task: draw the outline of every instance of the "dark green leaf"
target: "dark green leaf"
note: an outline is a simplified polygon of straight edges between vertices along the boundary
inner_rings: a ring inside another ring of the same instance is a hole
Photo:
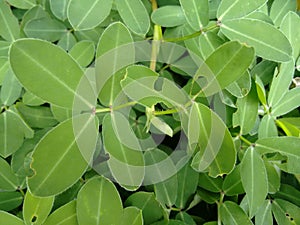
[[[16,208],[22,204],[23,200],[23,195],[19,192],[0,192],[0,210],[10,211]]]

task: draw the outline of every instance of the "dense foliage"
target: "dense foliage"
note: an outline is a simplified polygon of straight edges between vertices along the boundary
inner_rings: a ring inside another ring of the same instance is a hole
[[[299,117],[300,93],[299,82],[300,60],[300,32],[299,1],[293,0],[81,0],[0,0],[0,225],[101,225],[154,225],[206,224],[243,225],[300,224],[300,122]]]

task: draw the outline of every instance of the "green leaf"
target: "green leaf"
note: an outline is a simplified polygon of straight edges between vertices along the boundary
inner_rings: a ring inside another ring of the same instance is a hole
[[[24,9],[29,9],[35,6],[36,6],[37,2],[36,4],[36,0],[21,0],[23,1],[17,0],[6,0],[9,4],[17,8]]]
[[[25,133],[27,128],[25,128],[22,119],[14,112],[10,110],[9,110],[0,114],[0,128],[1,126],[0,133],[0,155],[5,158],[14,153],[22,144],[26,133]]]
[[[45,101],[28,91],[26,91],[24,95],[22,97],[22,101],[25,105],[32,106],[37,106],[41,105],[45,103]]]
[[[95,53],[95,47],[93,42],[88,40],[86,41],[81,41],[77,43],[70,49],[69,53],[78,63],[81,67],[85,67],[87,66],[93,61]]]
[[[63,35],[63,34],[67,32],[67,29],[64,24],[56,20],[46,17],[42,18],[41,18],[30,20],[24,27],[24,31],[27,36],[28,37],[32,38],[36,38],[46,40],[52,42],[54,42],[60,39]]]
[[[169,6],[164,6],[159,8],[152,12],[151,19],[153,22],[154,23],[164,27],[173,27],[181,25],[187,22],[186,21],[185,15],[182,8],[179,6],[173,6],[167,5]]]
[[[31,39],[20,39],[12,44],[10,51],[10,62],[13,70],[18,79],[24,87],[39,97],[51,103],[68,108],[72,108],[73,104],[74,96],[76,96],[82,100],[89,108],[93,108],[93,103],[81,96],[77,92],[77,87],[83,75],[83,72],[77,63],[62,49],[46,41]],[[56,66],[62,64],[65,66]],[[54,54],[57,57],[53,57]],[[36,82],[32,82],[33,79]]]
[[[144,183],[145,185],[150,184],[154,184],[154,190],[157,200],[164,205],[170,206],[174,205],[177,198],[178,184],[177,176],[176,175],[177,171],[175,166],[171,158],[164,152],[158,149],[152,149],[154,150],[147,151],[144,155],[146,167],[145,168],[145,176]]]
[[[226,176],[224,180],[222,189],[227,196],[232,196],[245,193],[241,180],[240,170],[240,166],[236,166],[233,171]]]
[[[266,92],[264,85],[261,79],[258,75],[255,75],[255,81],[256,87],[258,98],[264,107],[267,107]]]
[[[19,38],[20,34],[20,29],[19,24],[17,19],[13,14],[10,8],[10,7],[5,1],[1,0],[0,3],[0,36],[2,36],[5,40],[10,41],[14,41]]]
[[[198,188],[197,191],[197,195],[199,199],[204,201],[209,204],[213,204],[219,201],[220,197],[220,194],[218,193],[211,192],[201,188]]]
[[[115,0],[115,3],[118,11],[122,19],[128,28],[134,33],[140,36],[145,36],[149,30],[150,28],[150,19],[147,11],[144,5],[141,0]]]
[[[145,225],[149,225],[164,218],[164,212],[162,207],[159,203],[155,198],[154,194],[149,192],[137,192],[129,196],[125,202],[125,206],[134,206],[142,210],[143,219]]]
[[[22,117],[25,121],[30,127],[39,128],[43,128],[55,126],[58,122],[53,116],[51,112],[50,108],[43,106],[32,107],[24,105],[24,104],[20,102],[16,104],[16,107],[18,111],[22,116]]]
[[[74,112],[70,109],[54,105],[51,105],[51,111],[54,117],[57,121],[62,122],[72,117],[72,115]]]
[[[221,219],[224,225],[242,225],[240,224],[247,225],[251,225],[253,224],[241,207],[239,206],[235,203],[230,201],[227,201],[220,205],[220,213]]]
[[[215,32],[211,31],[209,31],[200,36],[199,37],[200,52],[204,59],[207,59],[217,48],[223,44],[224,44],[224,40],[221,39]]]
[[[8,56],[9,46],[10,48],[10,43],[6,41],[0,41],[0,57],[6,57]],[[2,66],[2,63],[1,64]]]
[[[242,18],[240,19],[236,19],[223,21],[221,28],[221,32],[225,35],[231,40],[238,40],[247,44],[254,47],[257,55],[265,59],[271,60],[277,62],[285,62],[290,60],[292,55],[292,48],[290,43],[284,34],[273,26],[268,23],[259,20]],[[252,30],[255,26],[255,31]]]
[[[200,173],[199,175],[199,179],[198,186],[212,192],[216,192],[217,193],[222,191],[222,189],[223,179],[220,177],[215,178],[209,177],[207,173]]]
[[[268,193],[274,193],[278,192],[281,185],[280,181],[281,177],[279,172],[278,171],[276,167],[276,165],[272,165],[274,164],[266,160],[264,160],[265,166],[267,172],[268,182]]]
[[[86,30],[94,28],[97,26],[107,18],[110,13],[112,6],[112,0],[95,0],[97,1],[91,0],[82,1],[80,0],[69,0],[69,2],[67,10],[67,16],[70,22],[70,23],[75,30]]]
[[[280,190],[273,195],[275,199],[276,198],[279,198],[290,202],[300,207],[300,191],[294,187],[290,185],[281,183],[283,184],[280,185]]]
[[[0,57],[0,84],[2,85],[4,79],[6,74],[8,73],[9,69],[9,62],[7,58],[5,57]]]
[[[0,172],[1,170],[0,177],[0,190],[3,191],[14,191],[18,189],[18,179],[14,173],[12,171],[10,166],[4,159],[0,158]]]
[[[222,0],[218,8],[217,15],[218,20],[223,21],[230,19],[243,17],[253,12],[264,5],[267,1],[268,0],[255,0],[257,1],[249,0],[233,0],[235,1],[229,0]]]
[[[196,225],[195,221],[193,220],[192,216],[185,212],[180,212],[176,215],[176,219],[183,221],[186,225]]]
[[[250,147],[246,152],[241,163],[240,174],[241,172],[241,180],[246,193],[247,198],[249,206],[249,215],[251,219],[254,216],[263,203],[267,195],[268,191],[268,187],[267,172],[263,161],[261,157],[258,153],[254,148]]]
[[[121,199],[117,190],[111,181],[103,177],[96,176],[88,181],[81,189],[78,194],[77,201],[77,216],[79,225],[84,225],[88,224],[92,225],[109,224],[120,224],[123,212],[123,209]]]
[[[76,213],[76,201],[74,200],[64,205],[58,209],[56,210],[48,217],[43,225],[78,225]]]
[[[28,191],[27,190],[25,197],[23,207],[23,214],[24,220],[26,225],[29,225],[33,224],[38,225],[43,224],[46,219],[50,213],[51,210],[53,205],[54,200],[54,196],[49,197],[45,198],[45,197],[42,198],[34,196]]]
[[[205,63],[200,66],[197,72],[196,76],[197,80],[199,76],[203,76],[207,79],[205,84],[201,84],[202,88],[203,95],[208,96],[216,93],[220,91],[226,87],[233,82],[239,79],[246,71],[252,62],[254,58],[254,49],[246,46],[236,41],[231,41],[233,42],[228,42],[222,45],[215,51],[206,59]],[[224,62],[224,58],[228,59]]]
[[[120,81],[122,80],[125,75],[124,69],[120,71],[123,67],[134,62],[135,58],[135,50],[133,44],[132,46],[133,39],[129,31],[125,25],[120,22],[110,24],[105,30],[102,34],[99,40],[96,55],[97,58],[96,63],[96,71],[101,72],[97,76],[97,87],[100,89],[99,98],[102,104],[107,106],[116,104],[114,101],[118,98],[122,98]],[[122,57],[126,54],[126,58]],[[108,70],[107,65],[110,65]],[[103,71],[102,67],[106,69]]]
[[[151,120],[151,125],[152,125],[157,129],[163,134],[165,134],[171,137],[173,136],[173,131],[171,127],[164,121],[158,117],[153,117]]]
[[[194,0],[180,0],[180,3],[187,21],[192,28],[196,31],[200,30],[208,24],[209,20],[209,7],[208,0],[202,0],[198,1]]]
[[[135,207],[128,207],[124,209],[123,214],[121,225],[143,225],[143,221],[142,212],[141,210]]]
[[[140,186],[143,180],[145,171],[144,170],[144,163],[143,154],[137,138],[132,130],[128,121],[125,116],[118,112],[114,112],[105,116],[103,122],[103,140],[105,148],[110,157],[108,163],[112,173],[117,182],[126,189],[135,190]]]
[[[239,79],[228,86],[227,85],[226,90],[236,97],[238,98],[242,98],[244,97],[250,92],[251,88],[252,81],[251,80],[251,76],[249,72],[247,70]]]
[[[251,91],[248,94],[248,95],[242,98],[237,99],[236,106],[237,104],[237,110],[233,115],[233,127],[240,126],[240,133],[243,134],[248,134],[253,128],[255,124],[258,114],[258,106],[259,104],[255,85],[252,85]]]
[[[128,97],[137,102],[148,107],[151,107],[159,102],[163,102],[169,107],[175,107],[173,106],[182,107],[187,103],[188,99],[185,92],[180,89],[171,81],[165,78],[157,78],[160,75],[146,67],[137,65],[133,65],[126,68],[126,74],[125,78],[121,81],[121,85],[124,91]],[[160,88],[156,88],[159,81]]]
[[[290,62],[282,63],[280,66],[272,81],[268,97],[268,102],[270,107],[272,107],[277,104],[281,102],[283,102],[282,99],[287,92],[288,92],[290,84],[291,84],[294,73],[294,64],[293,60],[288,61]]]
[[[194,157],[191,165],[196,171],[200,172],[204,172],[208,171],[210,176],[215,177],[225,174],[230,173],[235,165],[236,158],[235,147],[231,135],[228,130],[224,123],[217,114],[204,105],[200,104],[193,104],[190,114],[188,133],[189,145],[193,148],[195,145],[200,147],[200,151],[198,151]]]
[[[258,225],[272,225],[273,223],[272,212],[271,210],[272,206],[271,201],[267,200],[265,200],[265,201],[258,211],[255,217],[255,224]]]
[[[24,225],[23,221],[19,218],[15,216],[4,211],[1,211],[0,209],[0,219],[1,223],[13,225]]]
[[[0,210],[10,211],[18,207],[22,204],[23,200],[23,195],[19,192],[0,192]]]
[[[69,1],[70,0],[51,0],[49,1],[50,5],[50,8],[53,14],[59,19],[63,21],[67,19],[67,8]]]
[[[178,208],[182,209],[186,207],[192,195],[195,194],[197,187],[199,177],[198,173],[194,170],[191,167],[189,162],[186,162],[188,160],[184,159],[181,159],[183,160],[181,161],[186,163],[185,164],[182,168],[181,167],[177,174],[178,187],[177,192],[177,198],[175,204]],[[177,166],[181,164],[179,162]]]
[[[258,134],[259,139],[271,137],[275,137],[278,136],[277,126],[276,125],[275,121],[273,117],[269,115],[264,115],[259,125]]]
[[[291,136],[300,137],[300,132],[299,119],[297,118],[282,118],[278,120],[276,120],[278,126],[285,132],[287,136]]]
[[[0,96],[1,100],[4,105],[9,106],[13,104],[20,96],[21,95],[22,87],[16,78],[14,74],[11,69],[9,69],[4,78],[4,79],[1,90]]]
[[[74,35],[70,32],[66,32],[60,39],[57,44],[59,46],[65,50],[68,51],[75,45],[77,41],[76,40]]]
[[[287,201],[279,199],[274,200],[272,206],[272,211],[275,218],[277,222],[277,224],[283,225],[298,224],[300,223],[300,219],[299,212],[300,208],[293,204]]]
[[[290,42],[293,49],[293,56],[295,61],[296,61],[300,53],[300,21],[299,14],[298,16],[295,12],[291,12],[291,11],[287,13],[286,14],[281,23],[280,28],[285,35],[286,35]],[[288,3],[293,3],[293,0],[291,1],[285,1]],[[279,2],[281,1],[276,1]]]
[[[65,121],[57,126],[45,135],[35,148],[32,157],[31,169],[34,171],[34,175],[27,178],[28,187],[33,194],[37,196],[48,196],[60,193],[73,185],[83,174],[86,170],[89,162],[93,154],[97,138],[97,131],[98,127],[95,116],[87,114],[83,114],[81,115]],[[84,152],[83,150],[82,145],[84,145]]]
[[[270,17],[273,21],[276,26],[279,27],[283,19],[289,11],[294,11],[295,13],[297,6],[297,1],[295,0],[284,1],[278,0],[274,0],[274,1],[272,4],[270,11]]]
[[[272,115],[276,117],[286,114],[294,109],[295,109],[300,106],[300,87],[296,87],[289,91],[281,98],[280,102],[279,102],[272,107]]]
[[[273,153],[279,153],[282,155],[287,156],[287,168],[288,172],[297,174],[300,173],[300,168],[299,164],[300,156],[299,148],[300,142],[300,138],[294,137],[275,137],[271,138],[259,139],[256,143],[255,148],[260,154]]]

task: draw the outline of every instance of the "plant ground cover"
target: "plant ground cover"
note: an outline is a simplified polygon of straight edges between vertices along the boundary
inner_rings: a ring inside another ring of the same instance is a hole
[[[300,32],[300,0],[38,0],[0,0],[0,225],[176,225],[245,225],[300,224],[300,80]]]

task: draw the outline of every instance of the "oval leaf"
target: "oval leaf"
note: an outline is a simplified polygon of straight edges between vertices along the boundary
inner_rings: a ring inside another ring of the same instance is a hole
[[[202,88],[203,96],[209,96],[216,93],[220,91],[226,87],[233,82],[239,79],[246,71],[252,62],[254,58],[254,49],[245,45],[241,44],[236,41],[228,42],[222,45],[217,49],[206,59],[205,63],[200,66],[195,76],[197,79],[201,76],[204,76],[206,79],[206,84],[201,84]]]
[[[150,28],[150,19],[147,11],[144,5],[141,0],[115,0],[115,3],[118,11],[122,19],[129,29],[136,34],[141,36],[145,36],[149,30]]]
[[[298,162],[299,162],[300,158],[300,153],[299,149],[300,143],[300,138],[296,137],[273,137],[269,138],[259,139],[256,143],[255,148],[258,152],[262,154],[271,153],[279,153],[285,156],[287,156],[287,169],[290,173],[294,173],[296,174],[300,173],[300,166]]]
[[[54,196],[49,197],[45,198],[45,197],[42,198],[34,196],[28,191],[27,192],[25,196],[23,207],[23,216],[25,224],[28,225],[34,224],[37,225],[43,224],[44,220],[45,221],[49,214],[52,208],[54,200]]]
[[[24,31],[27,36],[33,38],[37,38],[45,40],[52,42],[54,42],[60,39],[67,31],[67,29],[64,24],[56,20],[46,17],[43,18],[33,19],[26,23],[24,27]]]
[[[151,18],[154,23],[160,25],[164,27],[173,27],[181,25],[185,23],[186,21],[185,16],[181,7],[179,6],[165,6],[157,9],[152,13]]]
[[[16,225],[24,225],[24,222],[19,218],[15,216],[4,211],[1,211],[0,209],[0,219],[1,223],[5,224]]]
[[[268,192],[268,182],[266,169],[263,161],[261,157],[254,148],[250,147],[246,152],[241,163],[240,173],[241,175],[241,180],[246,193],[246,196],[248,200],[249,208],[249,215],[251,219],[263,204]]]
[[[67,10],[67,16],[72,26],[75,30],[86,30],[94,28],[104,21],[109,14],[111,10],[112,6],[112,0],[84,0],[86,1],[78,0],[69,0],[69,4]]]
[[[81,189],[78,194],[77,201],[77,216],[79,225],[84,225],[88,224],[90,225],[113,224],[120,224],[123,212],[122,204],[121,199],[117,190],[111,181],[103,177],[95,177],[89,180]]]
[[[10,41],[15,41],[20,35],[20,29],[19,24],[17,19],[13,14],[11,10],[9,5],[4,1],[0,1],[0,34],[5,40]]]
[[[192,28],[196,31],[200,30],[208,24],[209,20],[209,7],[208,0],[184,0],[180,0],[180,3],[187,21]]]
[[[290,60],[292,55],[292,49],[291,45],[285,35],[280,31],[273,26],[268,23],[259,20],[242,18],[241,19],[227,20],[222,23],[221,28],[221,32],[226,35],[229,39],[234,40],[238,40],[247,44],[254,47],[257,55],[263,58],[277,62],[285,62]],[[252,29],[255,28],[255,31]]]
[[[34,172],[33,176],[27,178],[28,186],[32,193],[37,196],[46,196],[55,195],[65,190],[74,184],[82,175],[85,171],[92,156],[97,138],[97,126],[95,121],[95,117],[88,114],[84,114],[68,120],[60,124],[45,135],[35,148],[32,157],[31,167]],[[77,145],[84,144],[84,151]]]
[[[188,133],[189,144],[193,148],[195,145],[201,147],[194,157],[191,165],[196,171],[201,172],[209,171],[209,176],[216,177],[225,174],[229,173],[233,168],[235,164],[236,159],[236,155],[235,148],[231,135],[223,121],[219,117],[218,115],[211,110],[207,106],[200,104],[193,104],[190,114]]]
[[[247,225],[253,225],[253,224],[241,207],[239,206],[235,203],[230,201],[227,201],[220,205],[220,213],[221,219],[224,225],[242,225],[240,224]]]
[[[43,225],[78,225],[76,211],[76,201],[74,200],[64,205],[58,209],[53,212],[47,219]]]
[[[247,15],[261,7],[268,1],[266,0],[233,0],[235,1],[229,0],[222,0],[218,8],[217,15],[218,20],[223,21],[230,19],[243,17]]]
[[[62,49],[46,41],[31,39],[20,39],[12,44],[10,51],[10,60],[11,66],[16,76],[23,86],[34,94],[51,103],[68,108],[72,108],[74,97],[79,94],[76,93],[77,87],[83,75],[83,72],[77,63]],[[82,99],[91,109],[94,105],[85,99]],[[79,99],[84,97],[78,96]],[[65,66],[57,66],[62,64]],[[57,57],[53,57],[54,54]]]

